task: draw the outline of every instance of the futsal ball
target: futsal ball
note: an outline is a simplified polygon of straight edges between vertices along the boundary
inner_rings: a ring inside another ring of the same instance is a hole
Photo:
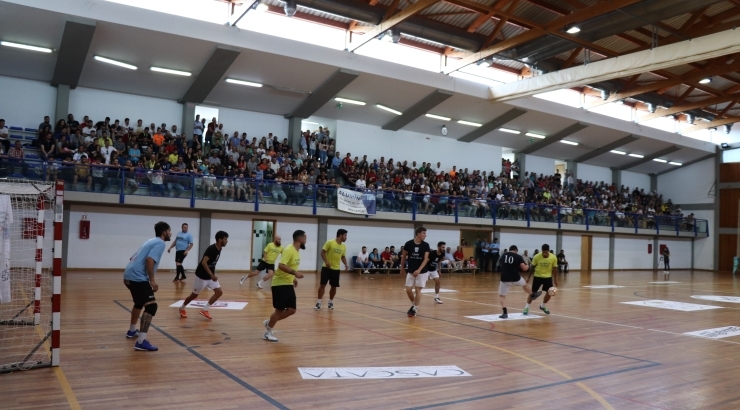
[[[551,296],[555,296],[557,293],[558,289],[555,287],[551,287],[550,289],[549,287],[548,294]]]

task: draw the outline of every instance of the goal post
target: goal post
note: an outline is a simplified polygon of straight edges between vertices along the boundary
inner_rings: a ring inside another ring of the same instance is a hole
[[[64,185],[63,181],[50,182],[9,179],[1,179],[0,184],[0,373],[33,368],[59,365],[61,305],[61,267],[63,219],[63,203]]]

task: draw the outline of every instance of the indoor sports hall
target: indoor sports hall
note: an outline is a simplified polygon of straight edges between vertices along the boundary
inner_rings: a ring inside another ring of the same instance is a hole
[[[0,5],[0,291],[0,378],[2,409],[428,409],[739,409],[735,379],[740,361],[740,285],[737,281],[740,217],[740,115],[740,0],[1,0]]]

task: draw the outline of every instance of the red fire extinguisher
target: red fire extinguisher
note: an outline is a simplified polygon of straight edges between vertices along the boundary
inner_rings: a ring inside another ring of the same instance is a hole
[[[81,221],[80,220],[79,238],[82,239],[89,239],[90,237],[90,221],[88,220],[86,215],[83,215]]]

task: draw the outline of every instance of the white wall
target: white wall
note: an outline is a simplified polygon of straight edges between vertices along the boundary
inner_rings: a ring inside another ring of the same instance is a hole
[[[711,158],[686,167],[679,167],[675,170],[665,174],[658,176],[658,192],[663,195],[664,200],[670,199],[677,204],[714,203],[714,197],[709,197],[709,192],[715,181],[715,159]]]
[[[612,184],[612,172],[610,168],[598,166],[587,164],[583,164],[579,163],[577,166],[577,179],[581,179],[583,181],[589,181],[598,183],[603,181],[608,184]]]
[[[562,248],[555,251],[558,253],[563,249],[565,252],[566,258],[569,264],[569,270],[577,270],[581,269],[581,251],[582,235],[578,234],[564,234],[562,236]]]
[[[642,189],[646,192],[650,192],[650,176],[646,174],[637,173],[628,171],[621,171],[621,184],[628,188],[632,191],[636,188]]]
[[[436,245],[436,244],[441,241],[445,242],[447,247],[451,248],[452,252],[456,251],[456,247],[460,245],[460,229],[455,225],[430,225],[424,224],[424,227],[427,228],[427,241],[433,249]]]
[[[556,245],[556,231],[513,229],[502,229],[498,237],[502,249],[507,249],[512,245],[516,245],[521,255],[526,249],[531,258],[535,249],[541,250],[542,244],[548,244],[553,251]]]
[[[598,236],[600,235],[593,235],[592,244],[592,270],[605,269],[609,269],[609,237],[606,235]]]
[[[527,154],[526,156],[524,172],[529,172],[530,174],[534,171],[537,175],[542,174],[546,176],[554,174],[555,170],[555,159],[542,157]]]
[[[189,223],[189,230],[195,241],[194,247],[184,263],[185,269],[195,269],[201,253],[207,245],[198,243],[200,221],[198,212],[163,209],[122,208],[73,204],[71,208],[69,221],[64,221],[69,224],[69,237],[66,246],[68,246],[67,265],[68,269],[119,269],[122,273],[130,258],[146,240],[155,237],[154,224],[160,221],[165,221],[171,226],[173,240],[182,223]],[[84,213],[90,221],[90,238],[86,240],[79,239],[79,225]],[[165,252],[159,266],[160,271],[176,268],[174,250],[169,255]],[[171,241],[165,246],[170,247]]]
[[[708,221],[708,224],[710,236],[706,238],[696,238],[694,242],[694,269],[701,269],[714,270],[714,254],[716,233],[713,231],[714,227],[714,220],[715,216],[714,211],[696,210],[697,211],[692,211],[697,219],[704,219]]]
[[[343,157],[348,152],[361,158],[366,154],[370,160],[383,158],[387,159],[393,158],[394,162],[407,160],[410,165],[415,160],[419,166],[423,162],[441,163],[443,169],[449,171],[454,166],[471,170],[493,171],[496,176],[501,170],[502,148],[485,144],[461,142],[448,138],[401,130],[397,131],[388,131],[376,126],[337,120],[337,134],[337,149]],[[554,169],[554,159],[553,164],[550,174]]]
[[[302,230],[306,232],[307,238],[306,249],[300,251],[301,260],[299,270],[304,271],[316,271],[318,256],[318,249],[325,244],[318,244],[318,224],[316,219],[308,218],[291,218],[280,216],[277,220],[275,227],[275,234],[281,236],[283,247],[292,244],[292,235],[297,230]],[[268,218],[258,218],[261,219],[270,219]]]
[[[672,239],[660,238],[658,243],[668,246],[670,253],[670,265],[672,269],[691,269],[691,239]],[[658,268],[662,268],[662,264]]]
[[[43,121],[43,117],[47,115],[52,118],[52,125],[54,121],[56,99],[57,93],[55,88],[44,82],[0,76],[0,88],[3,92],[4,102],[0,115],[1,118],[6,120],[6,126],[17,126],[27,128],[35,128]]]
[[[69,110],[74,115],[76,120],[81,121],[86,114],[95,122],[102,121],[107,117],[111,117],[111,123],[118,119],[123,123],[124,118],[129,118],[132,125],[136,124],[138,119],[142,119],[145,126],[149,126],[153,122],[158,126],[165,122],[169,130],[173,124],[177,125],[179,130],[183,129],[182,123],[183,109],[176,101],[95,89],[79,87],[70,91]]]
[[[228,108],[219,108],[219,116],[218,121],[224,124],[224,130],[231,136],[235,130],[241,133],[246,132],[249,139],[256,137],[258,141],[264,136],[266,137],[270,132],[277,136],[282,143],[283,138],[288,138],[288,120],[281,116],[247,111]]]
[[[652,270],[653,266],[653,255],[647,253],[648,249],[648,245],[653,243],[652,238],[636,238],[624,236],[616,236],[615,244],[614,269],[648,269]]]
[[[397,223],[381,221],[345,220],[329,220],[327,230],[327,239],[331,239],[335,238],[337,230],[341,228],[348,230],[348,238],[346,243],[347,251],[347,261],[351,265],[353,256],[357,256],[361,251],[361,246],[366,246],[369,252],[376,247],[381,253],[385,247],[396,246],[396,252],[400,252],[400,248],[409,240],[414,239],[414,228],[413,223]],[[427,239],[437,241],[430,236],[428,231]]]
[[[216,270],[230,270],[247,271],[251,269],[250,258],[252,250],[252,217],[242,214],[231,214],[213,213],[211,216],[211,238],[209,238],[209,245],[215,241],[215,235],[219,230],[223,230],[229,234],[229,241],[226,247],[222,251]],[[261,254],[256,257],[260,258]]]

